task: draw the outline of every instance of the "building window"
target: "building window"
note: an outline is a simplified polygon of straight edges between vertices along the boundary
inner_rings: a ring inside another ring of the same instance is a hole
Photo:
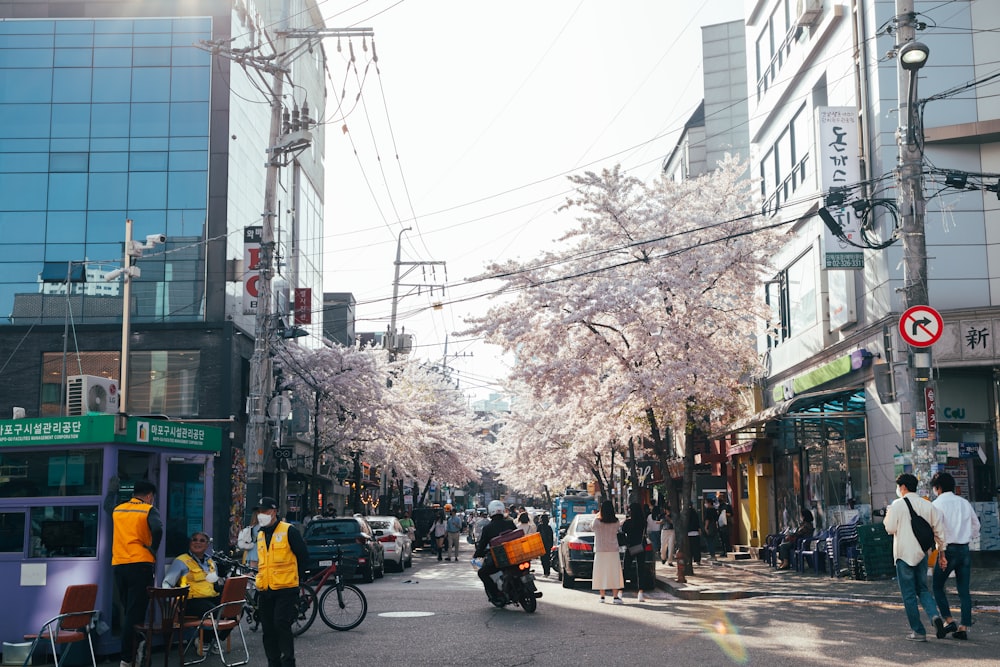
[[[811,127],[805,105],[802,105],[760,162],[761,194],[765,202],[762,210],[774,216],[783,204],[806,182],[809,175],[810,155],[812,147],[811,140]]]
[[[24,550],[25,522],[25,515],[23,511],[15,512],[0,512],[0,553],[12,553],[23,554]]]
[[[97,506],[67,507],[44,506],[30,508],[31,533],[30,538],[31,549],[28,558],[78,557],[97,557]]]
[[[784,341],[805,331],[816,323],[817,290],[815,270],[816,262],[814,249],[810,248],[807,252],[771,280],[765,283],[765,298],[771,314],[767,329],[768,346],[772,348]]]
[[[97,495],[101,492],[103,455],[100,449],[84,450],[73,450],[4,452],[0,454],[0,498],[29,497],[63,497]]]
[[[125,411],[130,414],[163,415],[173,418],[198,416],[200,403],[198,394],[200,362],[200,352],[196,350],[171,350],[167,351],[134,351],[130,352],[129,381],[127,386]],[[66,413],[61,404],[65,399],[64,376],[80,374],[116,378],[120,375],[120,352],[79,352],[66,359],[61,353],[50,352],[43,355],[43,378],[41,416],[55,416]]]

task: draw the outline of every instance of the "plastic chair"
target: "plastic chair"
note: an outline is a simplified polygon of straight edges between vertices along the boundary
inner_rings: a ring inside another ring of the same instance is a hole
[[[226,667],[234,667],[247,664],[250,660],[249,652],[241,621],[246,601],[246,590],[251,577],[243,576],[235,576],[227,579],[221,593],[220,604],[205,612],[201,618],[188,618],[182,624],[183,629],[197,629],[197,633],[189,640],[184,649],[185,654],[197,641],[199,658],[185,661],[184,665],[198,664],[207,660],[209,654],[205,652],[205,635],[211,632],[216,646],[223,647],[220,632],[229,632],[226,650],[218,656]],[[244,659],[234,662],[226,661],[232,632],[238,630],[244,653]]]
[[[163,588],[147,587],[149,599],[146,622],[134,626],[135,632],[145,643],[145,650],[142,656],[142,662],[146,667],[150,666],[152,650],[152,638],[157,635],[164,636],[164,666],[168,666],[171,646],[175,635],[178,639],[178,653],[182,664],[184,660],[184,646],[181,635],[181,621],[189,591],[189,587],[171,588]]]
[[[805,540],[801,544],[796,554],[796,563],[798,572],[805,572],[807,558],[810,561],[816,574],[820,572],[822,560],[826,555],[827,543],[831,536],[836,530],[836,528],[832,528],[823,531],[819,534]]]
[[[32,655],[39,642],[47,637],[51,645],[56,667],[60,667],[57,645],[68,645],[86,639],[89,646],[92,664],[96,667],[96,659],[91,634],[99,619],[99,611],[95,609],[98,588],[97,583],[67,586],[59,614],[45,623],[37,633],[23,635],[24,640],[33,640],[24,664],[30,664]]]

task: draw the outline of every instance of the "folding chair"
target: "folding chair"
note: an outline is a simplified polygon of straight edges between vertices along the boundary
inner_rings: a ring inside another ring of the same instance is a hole
[[[227,579],[223,588],[219,604],[206,612],[201,618],[188,618],[182,624],[184,630],[197,629],[197,631],[187,643],[184,649],[185,656],[195,642],[198,643],[198,657],[184,662],[185,666],[201,663],[208,659],[209,653],[204,651],[205,645],[205,635],[211,632],[216,646],[220,648],[220,659],[226,667],[235,667],[246,664],[251,660],[241,621],[246,601],[246,592],[250,578],[246,576],[235,576]],[[227,662],[232,634],[238,630],[245,656],[241,661]],[[220,631],[229,633],[226,639],[226,648],[223,652]]]
[[[182,664],[184,660],[184,646],[181,634],[181,621],[189,591],[189,587],[171,588],[163,588],[147,587],[149,602],[145,622],[134,626],[135,632],[145,643],[145,649],[142,656],[142,662],[145,667],[150,666],[153,641],[153,636],[160,635],[164,637],[164,666],[168,667],[170,651],[175,634],[178,639],[178,653]]]
[[[89,646],[92,664],[96,667],[96,661],[91,634],[99,618],[99,611],[95,609],[98,585],[94,584],[69,585],[65,592],[59,615],[46,622],[37,633],[23,635],[24,640],[31,640],[32,644],[24,663],[25,667],[30,664],[32,655],[40,640],[47,638],[50,642],[56,667],[60,666],[57,646],[71,644],[86,639]]]

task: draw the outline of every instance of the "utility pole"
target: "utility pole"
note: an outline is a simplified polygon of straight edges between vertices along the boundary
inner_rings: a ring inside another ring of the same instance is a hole
[[[446,261],[427,261],[405,262],[401,261],[401,241],[403,233],[412,229],[408,227],[400,230],[397,239],[397,246],[394,267],[393,294],[392,298],[390,323],[386,342],[384,346],[389,351],[390,359],[394,361],[399,353],[408,347],[401,344],[401,338],[397,332],[397,318],[399,295],[399,290],[401,286],[417,290],[428,287],[433,295],[434,285],[426,281],[408,284],[399,282],[411,273],[417,266],[446,266]],[[401,273],[401,267],[410,267]],[[445,289],[441,286],[442,294]]]
[[[896,0],[896,43],[897,47],[899,111],[897,185],[899,190],[898,205],[901,218],[904,272],[904,308],[929,304],[925,231],[925,202],[922,186],[923,154],[923,130],[920,117],[917,84],[919,70],[926,62],[930,49],[915,40],[916,22],[913,0]],[[911,418],[911,448],[914,473],[918,480],[918,494],[928,495],[936,434],[929,430],[926,398],[926,390],[930,379],[931,357],[930,348],[911,348],[907,368],[907,379]]]
[[[304,49],[287,51],[288,38],[318,41],[327,36],[372,37],[374,33],[370,28],[288,30],[288,0],[284,0],[273,46],[274,54],[270,56],[256,54],[257,48],[235,49],[227,47],[228,42],[201,42],[201,48],[270,76],[269,89],[271,112],[265,179],[265,193],[263,209],[254,332],[254,350],[250,360],[249,393],[247,403],[248,422],[246,444],[247,476],[247,500],[252,502],[263,490],[264,460],[268,445],[277,447],[279,432],[270,433],[273,425],[266,412],[268,404],[274,392],[272,360],[272,343],[276,334],[277,315],[273,312],[273,281],[276,265],[275,221],[278,215],[278,192],[279,170],[292,163],[297,155],[308,148],[312,140],[309,130],[313,122],[304,103],[300,114],[298,107],[290,116],[286,110],[284,98],[285,79],[290,76],[292,60]]]

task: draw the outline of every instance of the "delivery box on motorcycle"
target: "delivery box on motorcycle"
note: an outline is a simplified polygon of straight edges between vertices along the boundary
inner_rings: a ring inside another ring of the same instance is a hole
[[[502,568],[529,561],[544,555],[545,549],[540,534],[533,533],[526,536],[504,542],[492,547],[490,551],[497,568]]]

